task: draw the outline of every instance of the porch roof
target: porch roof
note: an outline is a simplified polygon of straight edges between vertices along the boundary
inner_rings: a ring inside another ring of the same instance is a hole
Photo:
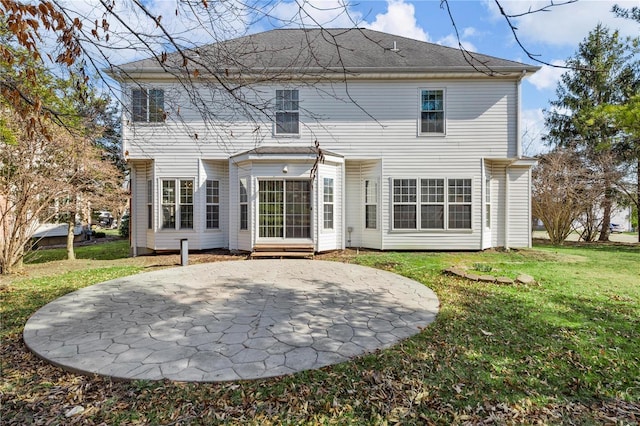
[[[245,151],[232,155],[231,158],[247,155],[310,155],[317,156],[321,153],[326,156],[326,155],[336,157],[343,158],[344,156],[340,154],[310,146],[264,146]]]

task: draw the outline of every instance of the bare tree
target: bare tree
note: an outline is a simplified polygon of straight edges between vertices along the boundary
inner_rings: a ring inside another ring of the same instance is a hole
[[[575,222],[589,209],[599,192],[594,190],[593,175],[584,165],[574,150],[560,148],[541,156],[538,165],[533,169],[532,178],[532,208],[533,216],[541,220],[553,244],[562,244],[573,230]]]
[[[66,152],[69,145],[68,133],[54,134],[47,138],[40,134],[32,134],[28,138],[24,128],[23,118],[3,111],[2,116],[7,132],[11,130],[12,138],[3,137],[0,143],[0,220],[2,231],[0,235],[0,273],[9,274],[20,267],[25,253],[30,247],[29,243],[37,227],[40,223],[52,220],[56,214],[56,210],[51,208],[55,200],[66,196],[70,189],[65,180],[61,179],[60,168],[66,161]]]

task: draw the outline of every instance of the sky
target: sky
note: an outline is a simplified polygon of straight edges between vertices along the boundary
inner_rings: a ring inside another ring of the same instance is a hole
[[[458,47],[458,38],[448,12],[442,6],[440,0],[243,0],[209,1],[208,12],[215,10],[218,15],[235,17],[231,19],[217,19],[210,25],[176,0],[141,0],[152,14],[163,16],[162,23],[174,37],[192,45],[211,43],[211,37],[226,38],[264,31],[275,27],[316,26],[320,24],[326,27],[363,27],[420,40],[454,47]],[[448,5],[462,43],[467,50],[540,66],[540,70],[522,82],[522,103],[523,144],[526,155],[534,155],[546,150],[539,140],[544,131],[543,110],[549,107],[549,100],[555,99],[555,90],[560,77],[566,70],[545,65],[529,58],[516,41],[510,27],[500,13],[495,0],[480,0],[472,1],[450,0]],[[565,60],[574,54],[579,44],[598,23],[619,31],[622,36],[640,36],[640,24],[634,21],[618,18],[610,11],[614,3],[626,8],[640,5],[640,0],[577,0],[530,1],[524,0],[499,0],[500,4],[508,14],[521,14],[529,10],[537,10],[552,3],[557,5],[539,13],[526,14],[512,19],[518,39],[534,57],[547,64],[562,65]],[[109,46],[101,51],[113,63],[122,63],[148,56],[148,50],[137,49],[130,38],[126,37],[118,41],[112,39]],[[156,24],[125,1],[115,2],[123,22],[135,29],[151,32],[158,31]],[[90,23],[102,16],[103,11],[99,0],[61,0]],[[263,5],[258,12],[238,13],[236,8],[241,4]],[[110,22],[112,28],[119,26],[119,22]],[[176,7],[183,7],[177,15]]]

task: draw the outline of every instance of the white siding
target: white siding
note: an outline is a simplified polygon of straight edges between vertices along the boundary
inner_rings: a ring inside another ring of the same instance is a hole
[[[391,162],[398,161],[410,167],[422,168],[426,160],[447,163],[453,159],[471,163],[482,157],[512,157],[516,155],[516,81],[495,78],[474,80],[400,81],[354,81],[349,83],[349,95],[357,104],[350,102],[342,84],[318,84],[316,88],[305,86],[300,87],[301,124],[299,137],[273,137],[272,123],[257,115],[254,122],[230,113],[228,105],[218,112],[238,120],[231,126],[206,125],[189,104],[189,99],[179,93],[179,88],[158,84],[153,87],[165,87],[169,120],[164,124],[130,123],[123,128],[125,147],[130,158],[158,158],[199,157],[209,159],[226,159],[232,154],[251,149],[259,145],[311,145],[317,139],[323,149],[339,152],[347,158],[381,157]],[[446,90],[446,136],[418,136],[419,88],[442,87]],[[260,98],[265,103],[278,86],[260,87],[246,93],[249,100]],[[175,104],[180,104],[180,117],[171,107]],[[323,92],[336,93],[332,97]]]
[[[346,162],[346,183],[345,187],[346,195],[346,200],[345,205],[347,246],[356,247],[362,247],[378,249],[382,249],[382,231],[383,227],[382,218],[382,211],[388,207],[384,204],[381,195],[381,183],[382,165],[381,160],[352,160]],[[378,217],[376,229],[366,229],[365,217],[365,189],[364,185],[366,180],[376,182],[378,186],[378,202],[377,213]],[[349,241],[348,228],[352,229],[350,243]]]
[[[508,247],[531,247],[531,226],[530,189],[530,173],[528,168],[522,167],[512,167],[508,169],[509,189],[508,241]]]
[[[220,248],[229,247],[229,180],[228,161],[200,161],[200,180],[196,197],[195,215],[198,219],[197,222],[197,230],[200,234],[200,248]],[[219,184],[220,225],[219,229],[206,229],[206,180],[217,180]]]
[[[352,226],[351,241],[345,245],[387,249],[480,249],[487,246],[487,240],[483,241],[483,158],[512,158],[517,156],[517,79],[495,78],[466,79],[350,81],[348,97],[343,83],[309,85],[300,85],[300,135],[295,137],[273,137],[273,124],[262,116],[244,118],[241,111],[224,102],[212,102],[211,107],[224,124],[204,123],[180,87],[165,83],[151,85],[164,89],[169,120],[163,124],[129,123],[126,116],[123,131],[124,146],[129,159],[155,159],[155,187],[162,178],[191,178],[202,184],[210,170],[199,164],[217,164],[216,160],[227,161],[231,155],[260,146],[311,146],[317,139],[322,149],[335,152],[345,157],[344,208],[337,208],[343,197],[336,194],[335,212],[344,211],[344,218],[335,217],[336,223],[344,223],[345,228],[330,236],[314,229],[312,235],[319,235],[318,249],[327,249],[333,244],[339,248],[349,237],[346,229]],[[472,180],[472,230],[459,231],[392,231],[390,179],[403,177],[422,178],[467,178]],[[229,213],[217,237],[201,228],[186,232],[157,230],[153,249],[177,249],[179,238],[189,238],[191,248],[208,248],[228,245],[232,249],[250,250],[256,240],[257,208],[257,177],[282,177],[282,163],[255,162],[237,167],[232,160],[229,167],[228,198],[222,211]],[[446,134],[441,136],[418,136],[420,88],[443,89],[445,94]],[[504,245],[505,179],[503,169],[493,174],[492,213],[494,225],[490,237],[492,245]],[[364,178],[379,180],[378,230],[365,230],[364,221]],[[239,231],[238,180],[247,177],[250,192],[249,209],[253,225],[249,231]],[[509,208],[518,215],[511,221],[509,244],[527,245],[522,225],[526,213],[511,200]],[[249,101],[267,104],[281,84],[244,92]],[[288,177],[308,175],[308,165],[290,166]],[[512,191],[528,191],[528,186],[519,178],[512,181]],[[522,192],[513,197],[521,203],[530,196],[528,192]],[[211,173],[224,173],[224,168],[214,168]],[[336,189],[342,173],[336,172]],[[321,224],[320,216],[316,215],[315,226]],[[195,210],[202,213],[205,207],[198,205]],[[361,161],[367,157],[381,160]],[[130,87],[123,85],[127,95]],[[205,195],[199,195],[200,205]]]
[[[137,255],[145,254],[151,248],[147,240],[147,180],[148,176],[152,175],[153,164],[150,162],[135,162],[131,164],[131,210],[130,215],[131,233],[130,235],[132,248],[134,248],[134,253]]]
[[[318,252],[340,249],[342,248],[342,225],[343,221],[342,214],[342,189],[343,185],[342,178],[342,168],[332,164],[320,164],[318,168],[317,190],[315,191],[318,199],[316,213],[316,220],[318,225],[317,240],[316,247]],[[323,192],[324,178],[329,178],[333,179],[333,187],[334,191],[333,202],[333,229],[324,229],[324,208],[323,210],[324,201]]]

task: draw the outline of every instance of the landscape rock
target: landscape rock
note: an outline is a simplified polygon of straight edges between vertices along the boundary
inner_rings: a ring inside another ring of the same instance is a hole
[[[523,284],[534,284],[535,282],[534,276],[533,278],[532,276],[525,274],[521,274],[517,276],[516,281]]]
[[[483,276],[479,276],[478,280],[484,282],[490,282],[492,283],[496,281],[496,279],[494,276],[488,275],[481,275]]]
[[[497,281],[499,284],[514,284],[514,280],[510,278],[506,277],[499,277],[498,276]]]

